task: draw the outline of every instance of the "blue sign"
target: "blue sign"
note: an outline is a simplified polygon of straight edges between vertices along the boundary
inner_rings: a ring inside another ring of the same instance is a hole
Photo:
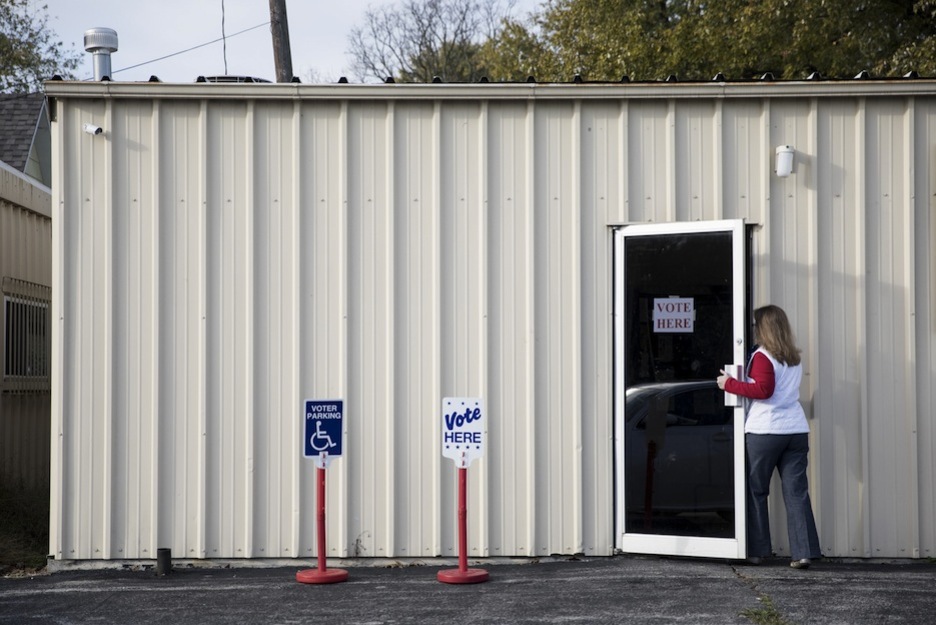
[[[343,400],[306,400],[304,414],[304,456],[317,459],[324,458],[325,464],[333,457],[342,456],[343,408]]]

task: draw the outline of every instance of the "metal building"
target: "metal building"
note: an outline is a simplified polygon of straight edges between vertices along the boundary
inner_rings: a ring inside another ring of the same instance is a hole
[[[50,307],[52,272],[52,254],[51,189],[0,160],[0,307],[0,446],[0,488],[47,494],[50,460],[50,358],[51,354]]]
[[[811,423],[811,490],[825,556],[919,558],[936,556],[936,289],[936,80],[767,83],[376,85],[47,83],[53,123],[53,385],[51,554],[58,560],[151,559],[159,547],[186,558],[303,558],[315,555],[313,468],[301,452],[301,406],[306,398],[342,398],[346,407],[344,455],[328,468],[328,557],[423,558],[456,554],[455,470],[439,448],[442,397],[482,397],[488,419],[486,455],[469,470],[469,555],[485,557],[642,552],[744,557],[739,408],[703,430],[631,422],[630,381],[713,380],[721,364],[744,361],[750,307],[771,301],[787,309],[805,354],[802,399]],[[730,478],[727,492],[694,474],[691,511],[661,491],[668,472],[704,442],[727,449],[692,462]],[[774,547],[785,554],[782,505],[774,493]],[[663,436],[678,449],[655,457],[643,448]]]

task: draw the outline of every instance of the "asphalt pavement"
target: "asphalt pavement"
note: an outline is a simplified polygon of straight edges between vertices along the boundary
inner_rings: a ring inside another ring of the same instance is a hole
[[[471,561],[468,566],[488,571],[489,581],[473,584],[448,584],[437,581],[437,572],[459,567],[455,560],[409,563],[365,561],[328,563],[328,567],[348,570],[346,582],[317,585],[296,582],[297,571],[317,568],[315,561],[268,568],[173,562],[170,574],[158,576],[154,565],[97,570],[82,568],[26,577],[0,578],[0,624],[114,624],[185,623],[238,625],[312,623],[349,624],[456,623],[460,625],[491,623],[568,623],[804,625],[926,624],[936,622],[936,563],[924,561],[883,562],[822,560],[806,571],[790,569],[788,560],[776,559],[755,567],[731,561],[621,555],[607,558],[555,558],[525,561]]]

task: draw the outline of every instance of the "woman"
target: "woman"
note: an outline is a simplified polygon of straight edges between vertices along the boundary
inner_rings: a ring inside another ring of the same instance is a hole
[[[717,380],[719,388],[748,399],[745,424],[748,479],[747,518],[749,563],[760,564],[761,558],[772,554],[768,512],[769,482],[775,469],[779,470],[786,512],[793,568],[804,569],[809,567],[812,559],[821,557],[818,535],[811,506],[807,482],[808,426],[805,414],[799,402],[799,390],[802,374],[800,350],[796,347],[788,318],[780,307],[769,305],[754,310],[755,340],[758,345],[748,364],[747,381],[732,379],[723,370]]]

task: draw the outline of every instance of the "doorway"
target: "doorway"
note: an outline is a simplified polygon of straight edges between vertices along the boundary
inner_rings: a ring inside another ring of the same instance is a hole
[[[615,273],[614,333],[615,339],[615,377],[616,547],[624,552],[707,557],[743,558],[746,554],[743,407],[726,405],[725,396],[714,380],[728,363],[744,364],[747,341],[748,276],[748,240],[743,220],[627,226],[615,231],[614,251]]]

